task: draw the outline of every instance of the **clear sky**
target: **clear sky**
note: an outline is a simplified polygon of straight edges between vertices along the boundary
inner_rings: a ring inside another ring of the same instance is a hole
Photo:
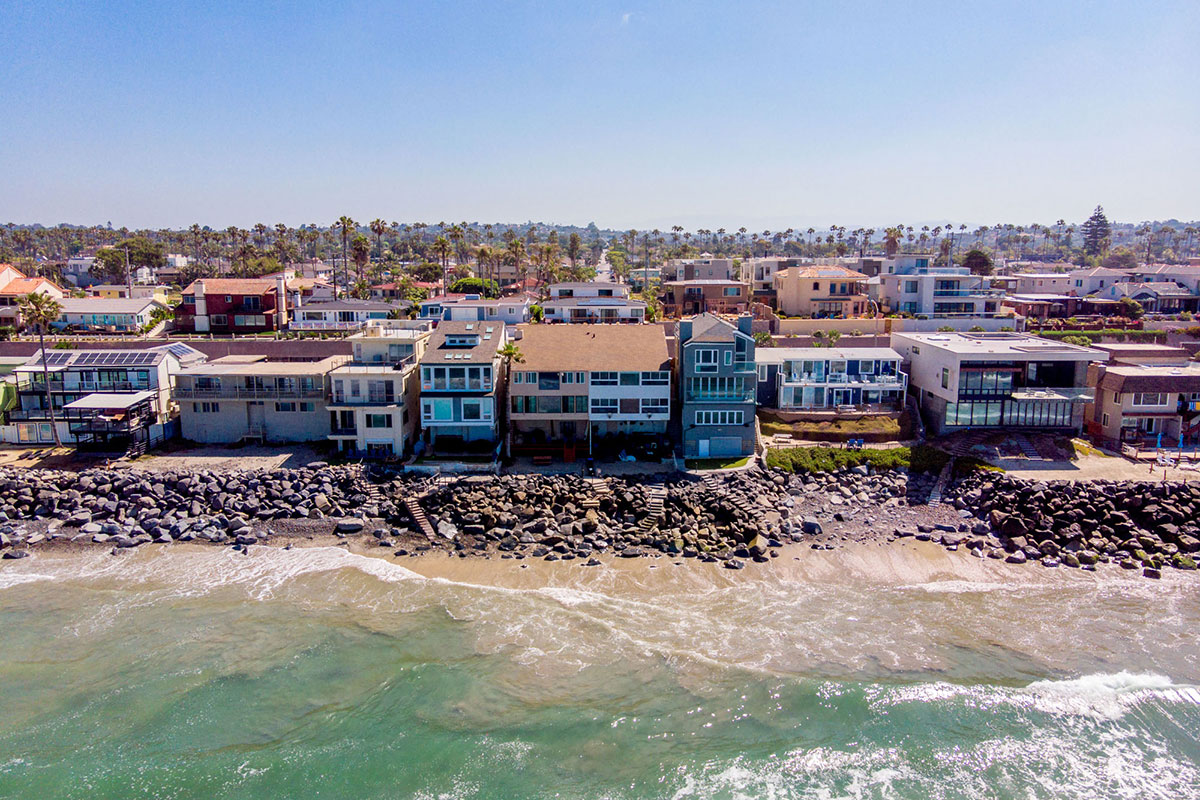
[[[1118,221],[1200,217],[1200,1],[1148,2],[752,2],[366,2],[34,2],[0,1],[0,221],[160,226],[330,223],[340,215],[407,221],[541,221],[635,228],[880,226],[897,223],[1021,223],[1084,219],[1098,202]]]

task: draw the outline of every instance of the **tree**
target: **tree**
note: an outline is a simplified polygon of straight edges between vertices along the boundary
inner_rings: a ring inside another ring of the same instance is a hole
[[[753,337],[756,344],[756,347],[769,348],[774,346],[774,340],[770,333],[765,331],[758,331]]]
[[[992,259],[985,251],[978,249],[971,249],[964,255],[962,263],[964,267],[968,268],[971,273],[977,275],[991,275],[994,270]]]
[[[387,223],[383,220],[378,218],[369,223],[369,228],[376,238],[377,248],[377,258],[382,261],[383,258],[382,236],[388,229]]]
[[[885,255],[889,258],[895,257],[900,250],[903,233],[901,227],[890,227],[885,229],[884,234]]]
[[[61,447],[62,443],[57,427],[53,404],[44,337],[51,324],[59,319],[63,307],[52,297],[43,293],[31,293],[20,298],[18,304],[22,320],[27,324],[35,327],[38,332],[46,395],[46,403],[54,440],[57,447]]]
[[[511,379],[511,364],[516,363],[524,363],[525,359],[521,350],[514,342],[509,341],[497,351],[502,360],[504,371],[504,379],[507,393],[507,387]],[[505,445],[506,455],[510,453],[511,433],[510,426],[508,422],[508,412],[507,403],[501,404],[502,429],[508,432],[505,438]]]
[[[1138,301],[1130,297],[1122,297],[1119,301],[1121,308],[1121,315],[1129,319],[1134,320],[1140,319],[1145,314],[1144,309]]]
[[[1083,247],[1085,254],[1092,256],[1101,256],[1108,248],[1111,241],[1111,227],[1101,206],[1097,206],[1094,212],[1082,225]]]
[[[498,298],[500,294],[499,286],[494,280],[475,277],[464,277],[452,284],[449,291],[456,294],[477,294],[489,298]]]
[[[343,215],[334,223],[333,228],[339,231],[342,243],[342,260],[343,276],[348,284],[348,274],[349,254],[348,250],[349,244],[349,238],[352,232],[357,231],[357,224],[354,220],[347,216]],[[334,283],[334,294],[336,300],[338,295],[338,282],[335,274]]]
[[[569,238],[567,248],[567,255],[571,263],[573,271],[582,252],[582,242],[578,233],[572,232]]]
[[[1083,347],[1090,347],[1092,343],[1091,339],[1084,335],[1070,335],[1062,337],[1061,342],[1067,344]]]
[[[96,252],[96,262],[93,268],[97,270],[104,281],[112,283],[126,283],[126,248],[128,252],[128,263],[131,271],[143,267],[158,269],[166,265],[164,244],[158,242],[154,242],[144,236],[137,236],[124,239],[111,248],[104,248]]]
[[[1138,261],[1135,253],[1127,247],[1118,247],[1113,249],[1103,258],[1102,266],[1115,269],[1131,269],[1137,267]]]
[[[825,335],[828,347],[835,347],[841,336],[841,332],[836,329],[828,330]]]
[[[367,237],[360,234],[355,236],[351,243],[351,255],[356,267],[356,282],[364,282],[364,270],[370,258],[371,245]]]
[[[433,249],[439,260],[441,268],[441,274],[442,292],[445,293],[447,289],[448,278],[449,256],[453,249],[450,240],[444,236],[438,236],[433,243]]]
[[[662,312],[662,304],[659,298],[659,281],[655,278],[646,283],[645,287],[638,297],[646,303],[645,316],[645,322],[656,322],[661,318]]]

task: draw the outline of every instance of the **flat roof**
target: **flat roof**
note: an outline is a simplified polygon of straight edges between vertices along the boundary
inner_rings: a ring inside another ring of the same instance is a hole
[[[126,409],[155,397],[157,393],[153,391],[142,391],[133,393],[92,393],[63,406],[64,409]]]
[[[349,360],[349,356],[331,356],[317,361],[273,361],[233,362],[220,360],[182,371],[178,374],[189,376],[245,375],[301,375],[324,374]]]
[[[755,347],[755,363],[782,363],[789,360],[805,359],[810,360],[901,360],[900,353],[889,347],[864,347],[842,348],[807,347]]]
[[[1019,358],[1040,357],[1056,358],[1066,360],[1106,360],[1110,355],[1103,351],[1069,344],[1020,333],[916,333],[896,332],[892,334],[894,344],[897,339],[910,341],[916,344],[927,346],[966,356],[994,356]]]

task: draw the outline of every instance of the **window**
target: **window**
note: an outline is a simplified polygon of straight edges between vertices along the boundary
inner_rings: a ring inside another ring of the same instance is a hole
[[[223,314],[213,314],[210,318],[211,324],[217,326],[225,326],[228,324],[227,319],[227,315]]]
[[[453,400],[450,398],[430,398],[422,401],[422,420],[428,422],[432,422],[453,421],[454,416],[453,411]]]
[[[561,374],[560,379],[562,384],[574,384],[575,373],[571,372],[566,372]]]
[[[724,425],[739,425],[743,424],[743,412],[740,410],[715,410],[711,411],[695,411],[695,424],[707,426]]]
[[[220,409],[219,403],[215,402],[195,402],[192,404],[194,413],[219,413]]]
[[[641,398],[641,413],[655,413],[664,414],[669,413],[669,398]]]
[[[723,290],[723,295],[729,297],[736,297],[740,295],[740,287],[725,287]]]
[[[647,371],[641,373],[641,385],[645,386],[662,385],[669,385],[669,372],[665,371]]]
[[[618,373],[614,371],[591,372],[591,384],[595,386],[614,386],[618,385]]]
[[[1110,417],[1108,413],[1102,413],[1102,426],[1107,428],[1110,424]]]
[[[911,353],[916,354],[920,354],[920,347],[914,344],[911,348]]]
[[[592,413],[615,413],[619,408],[619,402],[617,398],[591,398],[591,409]]]
[[[764,382],[768,380],[768,369],[766,364],[761,364],[757,366],[758,379],[760,382]]]
[[[815,281],[813,283],[813,288],[812,286],[813,291],[818,291],[820,290],[820,286],[819,282]]]
[[[867,375],[873,375],[875,372],[875,361],[864,360],[860,361],[859,370],[860,374]]]
[[[950,384],[950,377],[949,379],[950,372],[949,368],[943,368],[941,376],[941,385],[943,389],[948,389]]]
[[[621,372],[619,378],[619,382],[621,386],[636,386],[640,385],[640,373],[636,372]]]
[[[718,363],[718,350],[714,348],[704,348],[695,350],[694,366],[695,372],[716,372]]]
[[[224,301],[226,304],[230,304],[234,301],[231,295],[225,295],[224,297]]]
[[[464,400],[462,403],[462,419],[465,421],[480,421],[482,417],[481,403],[477,400]]]
[[[733,358],[733,354],[732,350],[726,350],[723,354],[724,358],[723,359],[725,365],[728,366],[732,364]]]
[[[383,429],[392,427],[392,419],[391,414],[366,414],[366,427],[369,429]]]
[[[918,282],[914,280],[909,280],[904,282],[904,287],[903,292],[906,294],[914,294],[918,292]]]
[[[275,402],[275,412],[296,412],[296,403],[292,402]]]
[[[560,389],[560,378],[559,373],[555,372],[537,372],[538,385],[539,391],[554,391]]]
[[[1168,401],[1168,396],[1164,393],[1134,393],[1133,398],[1133,406],[1157,406],[1166,405]]]
[[[313,412],[315,409],[315,404],[312,402],[303,402],[298,404],[298,410],[302,412]]]

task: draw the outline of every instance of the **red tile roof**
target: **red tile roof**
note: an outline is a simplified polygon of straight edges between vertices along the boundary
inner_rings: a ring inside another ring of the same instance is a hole
[[[206,278],[194,281],[183,290],[183,294],[194,294],[197,283],[203,281],[205,294],[230,294],[249,295],[262,294],[276,290],[276,284],[275,280],[253,279],[236,279]]]
[[[61,291],[55,284],[47,279],[40,277],[30,278],[26,277],[12,279],[0,289],[0,294],[5,295],[25,295],[37,291],[45,286],[48,286]]]

